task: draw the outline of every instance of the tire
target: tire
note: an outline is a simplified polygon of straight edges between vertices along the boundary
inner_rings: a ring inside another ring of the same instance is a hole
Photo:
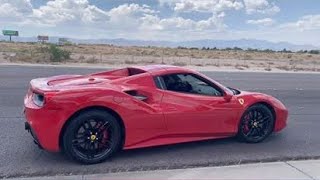
[[[121,140],[121,129],[117,119],[111,114],[106,111],[100,110],[89,110],[81,113],[77,116],[71,120],[64,133],[62,141],[63,149],[67,156],[81,163],[88,164],[93,164],[102,162],[113,155],[120,148]]]
[[[248,108],[244,113],[241,118],[241,122],[240,123],[237,137],[238,137],[240,141],[243,141],[249,143],[257,143],[261,142],[267,138],[273,131],[275,120],[273,115],[270,109],[264,105],[262,104],[257,104]]]

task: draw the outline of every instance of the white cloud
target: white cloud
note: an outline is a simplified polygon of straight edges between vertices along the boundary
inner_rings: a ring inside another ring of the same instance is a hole
[[[215,31],[219,32],[225,30],[225,27],[226,29],[227,25],[225,25],[223,20],[224,14],[225,13],[221,13],[217,16],[214,15],[206,20],[202,20],[197,22],[197,29],[202,30],[208,30]]]
[[[209,18],[204,20],[196,21],[189,19],[185,19],[181,17],[175,17],[160,19],[158,16],[148,15],[141,18],[142,22],[142,24],[140,28],[142,30],[148,30],[169,31],[173,31],[173,30],[177,31],[181,30],[188,31],[199,31],[204,30],[221,31],[227,26],[225,25],[224,25],[223,21],[220,16],[213,16]]]
[[[308,15],[301,17],[298,21],[294,22],[286,23],[282,25],[281,24],[281,28],[288,29],[293,28],[297,29],[301,31],[314,30],[320,30],[320,14],[315,14],[317,15]]]
[[[141,24],[147,24],[143,22],[145,21],[144,20],[148,21],[152,20],[149,18],[152,18],[157,12],[153,10],[148,6],[147,5],[129,4],[123,4],[108,11],[107,13],[110,18],[111,19],[107,22],[107,26],[110,28],[128,30],[126,31],[133,30],[137,30]]]
[[[242,2],[238,0],[159,0],[161,6],[167,5],[174,11],[178,13],[182,12],[189,13],[210,13],[211,15],[209,18],[196,21],[191,19],[185,19],[181,17],[173,17],[160,20],[158,18],[158,22],[148,27],[152,27],[156,29],[166,30],[180,29],[194,31],[194,30],[198,31],[203,30],[210,30],[216,32],[222,31],[228,26],[224,24],[224,18],[226,15],[225,11],[232,10],[241,10],[244,6]],[[152,18],[153,21],[156,21],[156,18]]]
[[[150,8],[150,7],[146,5],[141,5],[143,6],[136,4],[123,4],[110,10],[109,13],[110,16],[125,16],[136,17],[141,16],[144,14],[152,14],[156,12]]]
[[[320,28],[320,14],[304,16],[293,22],[286,23],[279,25],[275,25],[276,19],[267,18],[257,19],[251,18],[245,23],[261,26],[254,29],[234,30],[226,25],[225,18],[231,10],[237,13],[258,14],[270,15],[279,12],[280,8],[274,4],[275,0],[271,1],[263,0],[159,0],[163,7],[152,7],[145,5],[130,3],[123,4],[106,10],[94,4],[89,0],[53,0],[47,1],[39,7],[34,7],[31,2],[35,2],[35,0],[0,0],[0,26],[5,26],[9,28],[20,30],[22,36],[35,36],[39,34],[46,34],[50,36],[64,36],[78,38],[122,38],[152,40],[175,40],[173,41],[204,39],[237,39],[246,38],[263,39],[275,41],[287,41],[301,43],[319,44],[317,38]],[[169,12],[173,14],[165,14],[155,9],[170,8]],[[240,15],[238,20],[243,21]],[[241,9],[245,9],[242,11],[237,11]]]
[[[189,12],[193,11],[200,12],[208,12],[219,13],[228,10],[232,9],[237,10],[243,8],[243,3],[237,0],[171,0],[173,1],[165,0],[159,0],[161,5],[167,4],[173,8],[175,12]]]
[[[23,17],[24,15],[28,15],[32,13],[32,8],[33,8],[31,3],[30,0],[0,0],[0,20],[2,19],[6,20],[17,19]]]
[[[160,18],[157,11],[146,5],[132,4],[122,4],[107,11],[103,10],[92,4],[87,0],[52,0],[43,5],[38,8],[33,8],[29,0],[15,0],[10,3],[5,2],[0,7],[8,9],[13,9],[13,16],[20,16],[23,18],[16,20],[15,24],[20,24],[20,26],[49,27],[58,29],[61,31],[65,31],[69,28],[70,33],[77,33],[72,31],[74,30],[79,31],[84,30],[88,32],[99,29],[116,34],[132,33],[138,31],[150,30],[163,31],[183,30],[188,31],[196,31],[209,29],[213,31],[222,31],[226,26],[223,22],[224,12],[217,13],[213,13],[211,17],[204,19],[198,21],[177,16],[164,18]],[[17,5],[18,1],[23,1],[30,4],[28,10],[21,8]],[[233,6],[227,3],[226,4],[222,3],[218,6],[222,9],[228,6]]]
[[[1,3],[0,6],[0,17],[4,18],[5,17],[10,17],[10,16],[13,12],[16,16],[18,14],[17,9],[14,7],[9,3]]]
[[[103,28],[109,30],[118,30],[129,31],[133,30],[138,29],[141,23],[141,18],[150,15],[157,13],[147,5],[129,4],[123,4],[113,8],[108,11],[103,10],[94,5],[91,5],[88,0],[55,0],[53,1],[48,1],[45,5],[41,6],[37,9],[33,9],[33,13],[31,17],[26,19],[22,24],[34,24],[40,26],[72,26],[69,28],[79,28],[79,30],[86,28],[93,29]]]
[[[274,24],[275,23],[273,19],[269,18],[265,18],[263,19],[251,20],[247,20],[247,24],[259,25],[266,26],[270,26]]]
[[[167,30],[184,29],[193,29],[196,24],[196,22],[190,19],[186,19],[179,17],[174,17],[172,18],[162,19],[158,22],[163,28],[163,30]]]
[[[149,31],[156,30],[163,30],[163,26],[162,26],[159,24],[160,18],[157,16],[147,14],[143,17],[141,17],[141,22],[142,22],[140,26],[140,29],[143,30],[151,30]]]
[[[302,17],[296,24],[300,29],[307,30],[311,30],[320,29],[320,14],[318,15],[310,15]]]
[[[280,8],[273,3],[270,3],[266,0],[244,0],[244,2],[246,9],[247,14],[255,14],[253,13],[267,14],[271,15],[280,12]]]
[[[93,5],[90,5],[87,0],[56,0],[52,1],[49,1],[44,5],[37,9],[33,9],[33,13],[32,17],[27,21],[30,23],[34,23],[54,26],[63,23],[81,24],[82,23],[91,23],[96,22],[94,23],[102,22],[107,20],[108,16],[104,11]]]
[[[223,22],[224,13],[215,14],[207,19],[197,21],[190,19],[188,19],[177,16],[165,18],[161,18],[158,16],[158,12],[145,5],[131,4],[124,4],[112,9],[108,12],[107,12],[110,17],[110,21],[108,22],[112,27],[122,29],[130,30],[153,31],[151,30],[159,31],[163,31],[184,30],[189,31],[209,29],[216,31],[222,30],[225,26]]]

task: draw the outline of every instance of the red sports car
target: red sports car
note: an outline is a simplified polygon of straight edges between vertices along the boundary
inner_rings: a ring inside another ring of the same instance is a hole
[[[62,151],[74,159],[84,163],[98,163],[108,158],[119,149],[129,149],[177,143],[237,136],[240,140],[251,143],[261,142],[273,132],[278,132],[286,126],[288,114],[286,107],[277,99],[265,94],[242,91],[224,86],[202,74],[189,69],[179,67],[162,65],[151,65],[140,67],[131,67],[85,75],[66,75],[35,79],[31,80],[29,90],[24,100],[26,120],[25,128],[30,131],[36,143],[43,149],[55,152]]]

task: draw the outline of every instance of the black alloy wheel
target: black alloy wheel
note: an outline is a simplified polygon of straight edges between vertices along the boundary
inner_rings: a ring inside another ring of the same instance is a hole
[[[116,118],[109,113],[105,111],[97,110],[93,110],[84,112],[79,115],[73,119],[71,121],[67,128],[63,137],[63,148],[67,155],[72,158],[82,163],[88,164],[92,164],[101,162],[105,160],[118,150],[120,145],[121,139],[121,130],[118,122]]]
[[[238,137],[243,141],[250,143],[257,143],[262,141],[266,138],[273,132],[274,124],[275,120],[271,111],[269,108],[262,104],[257,104],[248,108],[242,116],[241,121],[239,128]]]

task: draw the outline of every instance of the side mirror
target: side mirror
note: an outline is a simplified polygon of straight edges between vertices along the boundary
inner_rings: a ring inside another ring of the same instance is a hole
[[[229,91],[225,91],[224,98],[227,102],[230,102],[233,96],[234,95],[230,92]]]

